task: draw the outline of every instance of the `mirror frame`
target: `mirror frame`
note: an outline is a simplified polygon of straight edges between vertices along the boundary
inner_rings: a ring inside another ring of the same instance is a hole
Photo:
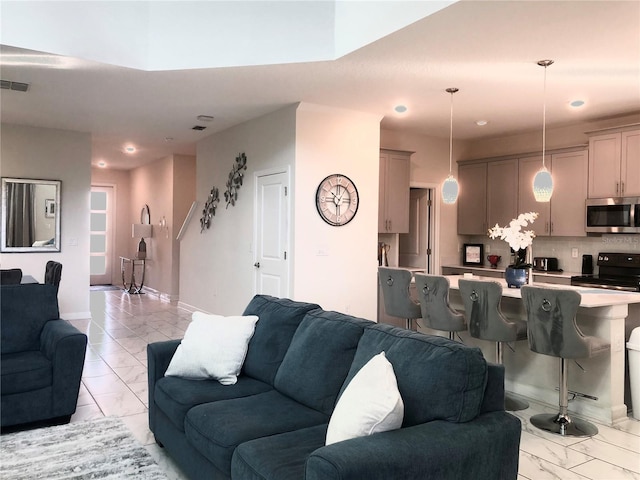
[[[61,240],[61,182],[60,180],[51,180],[22,178],[2,177],[2,207],[0,219],[1,224],[0,231],[0,252],[7,253],[15,253],[60,252]],[[11,247],[7,247],[7,209],[8,205],[7,198],[7,183],[39,184],[55,186],[56,190],[55,197],[55,204],[57,207],[55,213],[55,239],[54,244],[49,246]]]

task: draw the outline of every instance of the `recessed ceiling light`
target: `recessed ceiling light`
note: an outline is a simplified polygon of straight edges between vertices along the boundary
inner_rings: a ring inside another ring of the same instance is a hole
[[[107,165],[105,161],[99,161],[97,165],[101,168],[105,168],[106,166]]]
[[[579,108],[585,105],[585,101],[581,100],[577,99],[579,100],[574,100],[570,102],[570,106],[574,108]]]
[[[480,126],[484,126],[488,124],[488,121],[486,120],[479,120],[475,122],[476,124],[476,125]]]
[[[196,118],[200,121],[206,122],[210,122],[214,120],[214,118],[213,116],[205,115],[198,115]]]
[[[131,154],[135,152],[136,150],[137,149],[133,146],[129,145],[130,146],[125,146],[124,150],[126,151],[124,152]]]
[[[166,137],[164,138],[165,142],[171,142],[175,139],[172,137]]]
[[[406,113],[408,109],[407,106],[403,105],[398,105],[394,107],[394,110],[398,113]]]

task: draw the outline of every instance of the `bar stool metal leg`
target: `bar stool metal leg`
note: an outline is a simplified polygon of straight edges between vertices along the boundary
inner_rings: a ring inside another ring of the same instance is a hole
[[[531,424],[540,429],[565,436],[572,436],[585,437],[592,436],[598,433],[597,427],[590,422],[569,417],[568,409],[567,360],[560,357],[560,375],[559,412],[556,414],[541,414],[530,417]]]
[[[520,411],[529,408],[529,403],[514,396],[512,393],[505,391],[505,411]],[[496,362],[502,365],[503,363],[503,342],[496,342]]]

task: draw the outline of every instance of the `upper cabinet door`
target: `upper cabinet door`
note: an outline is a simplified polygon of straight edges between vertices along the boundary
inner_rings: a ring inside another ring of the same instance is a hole
[[[556,154],[552,155],[552,172],[554,183],[554,189],[551,201],[551,236],[586,236],[585,223],[585,200],[587,196],[588,170],[588,160],[587,150],[568,153]]]
[[[622,132],[621,137],[621,179],[623,196],[640,196],[640,130],[632,131]]]
[[[489,228],[493,227],[496,223],[502,226],[508,225],[510,221],[518,216],[518,159],[505,160],[489,162],[487,168],[487,220]]]
[[[459,165],[458,170],[459,193],[458,202],[458,234],[465,235],[485,235],[487,231],[486,215],[487,211],[486,207],[487,187],[487,163],[477,163],[471,164]]]
[[[519,182],[518,205],[518,214],[522,213],[535,212],[539,214],[532,227],[537,236],[542,236],[549,235],[551,231],[551,211],[550,202],[537,202],[533,193],[533,181],[536,174],[542,167],[542,156],[519,158]],[[545,155],[545,162],[547,169],[552,170],[551,155]],[[552,171],[553,177],[555,181],[555,172]],[[556,189],[554,185],[554,197]]]
[[[617,197],[622,195],[621,190],[621,133],[612,133],[610,134],[595,135],[589,138],[589,183],[588,194],[589,198]]]
[[[410,184],[410,152],[398,152],[382,151],[380,155],[379,218],[379,233],[409,233],[409,206]]]

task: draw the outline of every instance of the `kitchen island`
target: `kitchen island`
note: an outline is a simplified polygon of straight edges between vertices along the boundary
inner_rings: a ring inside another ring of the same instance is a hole
[[[578,290],[582,298],[577,315],[577,324],[583,333],[605,339],[611,343],[611,352],[589,359],[577,359],[584,371],[574,362],[569,362],[569,390],[586,396],[577,395],[569,404],[569,412],[602,423],[611,425],[627,418],[627,406],[625,402],[625,343],[632,329],[640,325],[640,293],[635,293],[534,282],[535,286]],[[558,406],[559,358],[538,354],[529,350],[527,341],[515,342],[513,353],[509,348],[504,348],[504,361],[506,369],[505,386],[507,390],[550,406]],[[474,275],[472,279],[498,282],[503,286],[502,311],[509,318],[526,319],[520,289],[508,288],[504,279],[492,277],[481,277]],[[465,344],[480,347],[489,362],[495,359],[495,346],[490,342],[474,339],[464,331],[461,336]],[[463,277],[459,275],[447,275],[451,285],[450,302],[454,309],[465,311],[458,287],[458,280]],[[440,334],[424,328],[426,333]]]

